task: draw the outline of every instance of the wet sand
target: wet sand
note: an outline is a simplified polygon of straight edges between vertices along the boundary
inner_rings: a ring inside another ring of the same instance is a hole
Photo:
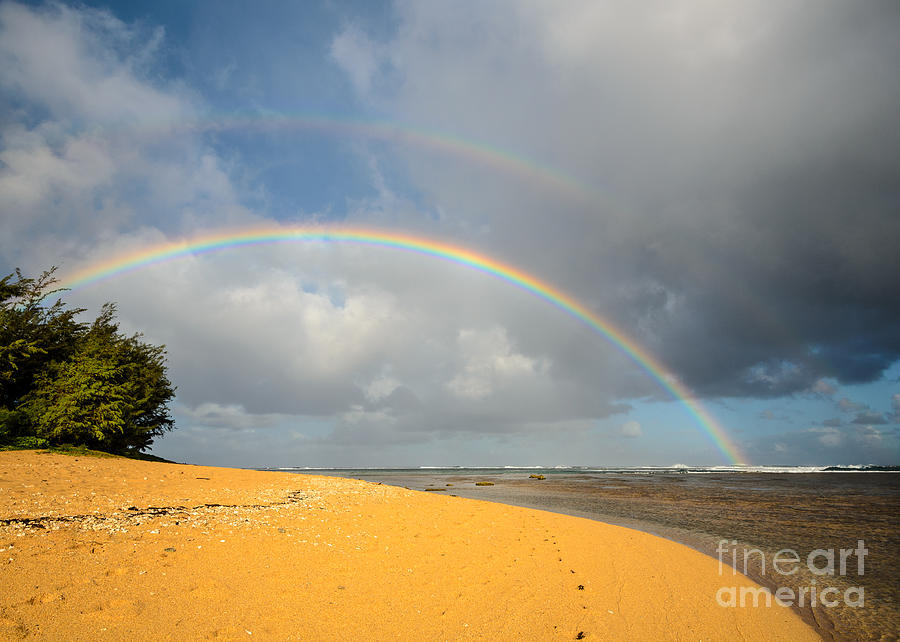
[[[380,639],[724,639],[811,640],[817,635],[788,608],[724,608],[714,597],[722,582],[713,559],[687,547],[648,534],[575,517],[337,478],[23,452],[0,453],[0,635],[5,639]],[[752,589],[757,585],[739,575],[728,582]]]
[[[743,551],[757,548],[765,553],[766,569],[760,567],[758,554],[749,555],[748,575],[773,590],[780,586],[825,588],[832,585],[842,592],[851,587],[864,587],[864,607],[846,606],[842,600],[837,606],[793,607],[825,640],[897,640],[900,633],[900,584],[895,577],[900,559],[900,473],[824,473],[794,474],[751,473],[686,475],[678,474],[636,475],[632,474],[548,475],[546,480],[529,479],[527,475],[386,475],[382,473],[371,478],[415,488],[442,486],[454,494],[575,515],[643,530],[684,543],[715,558],[720,540],[727,539],[723,561],[730,564],[734,549],[738,568],[743,569]],[[856,549],[858,540],[864,540],[867,551],[863,576],[858,575],[855,555],[849,558],[845,575],[825,576],[814,575],[805,568],[805,557],[815,549]],[[781,575],[770,566],[776,552],[782,549],[795,549],[804,561],[795,575]],[[491,480],[494,486],[475,487],[477,480]]]

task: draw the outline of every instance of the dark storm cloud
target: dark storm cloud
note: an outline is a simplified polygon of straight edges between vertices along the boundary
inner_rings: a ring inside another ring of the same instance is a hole
[[[731,169],[720,185],[707,185],[703,171],[688,177],[671,197],[691,203],[691,193],[716,192],[717,198],[698,203],[695,211],[653,221],[616,252],[620,264],[631,265],[632,275],[656,285],[628,302],[631,319],[656,319],[657,347],[664,360],[698,392],[712,396],[773,397],[808,390],[823,376],[845,384],[875,381],[900,355],[900,251],[900,130],[894,125],[900,109],[900,90],[890,61],[900,62],[900,12],[895,2],[848,7],[811,8],[808,24],[783,24],[768,52],[756,51],[758,69],[737,69],[740,79],[754,82],[761,93],[731,114],[732,126],[758,133],[758,140],[726,132],[714,154],[701,156],[701,169],[714,176],[717,159]],[[670,300],[680,301],[679,310],[666,312]],[[684,152],[696,153],[690,142]]]
[[[895,68],[900,61],[900,4],[889,2],[794,1],[780,4],[726,3],[715,6],[662,2],[639,12],[614,2],[490,6],[471,16],[429,3],[398,3],[398,32],[381,43],[355,25],[340,36],[334,53],[363,97],[404,117],[519,150],[570,171],[603,197],[589,206],[537,196],[526,185],[514,190],[505,180],[469,172],[465,163],[423,163],[411,152],[412,176],[451,212],[478,212],[491,238],[527,260],[536,272],[568,285],[578,297],[625,329],[703,396],[774,397],[810,390],[823,376],[842,384],[874,381],[900,356],[900,255],[894,247],[900,233],[900,130],[895,126],[900,100]],[[623,394],[649,394],[637,381]],[[466,41],[465,53],[451,46]],[[503,34],[495,39],[472,34]]]
[[[900,355],[900,328],[896,322],[900,311],[900,297],[890,294],[900,292],[900,257],[891,239],[900,238],[900,156],[891,163],[846,163],[815,174],[816,156],[797,160],[797,166],[758,185],[742,207],[740,233],[733,236],[727,254],[732,258],[718,263],[751,302],[774,317],[767,327],[751,310],[725,309],[713,300],[703,305],[708,317],[726,321],[720,333],[728,350],[744,353],[734,364],[752,368],[754,359],[770,365],[774,359],[791,363],[795,368],[773,378],[771,393],[791,392],[807,387],[820,377],[832,377],[841,383],[859,383],[877,379]],[[849,142],[839,151],[826,150],[828,156],[862,155],[870,141],[858,141],[855,151]],[[900,150],[900,138],[892,134],[886,143]]]
[[[812,104],[804,126],[815,143],[759,168],[736,185],[729,196],[733,212],[704,211],[699,226],[671,224],[661,229],[658,237],[651,231],[645,232],[647,249],[635,248],[643,260],[634,267],[683,300],[684,314],[664,316],[662,349],[668,362],[696,389],[711,395],[777,396],[806,390],[824,376],[843,384],[875,381],[900,355],[900,256],[895,247],[900,235],[900,131],[891,124],[900,109],[900,93],[874,101],[863,89],[841,97],[842,77],[835,76],[830,99],[860,105],[846,131],[832,131],[824,121],[816,126],[817,113]],[[900,61],[900,48],[879,54]],[[704,260],[685,259],[694,253]],[[858,47],[878,47],[878,41]],[[722,153],[743,153],[739,148]],[[637,307],[637,317],[647,313]]]
[[[813,122],[797,126],[811,129],[799,149],[769,165],[737,190],[738,210],[730,231],[721,230],[721,243],[710,239],[705,245],[722,257],[716,264],[734,290],[742,290],[750,306],[728,307],[728,296],[697,306],[702,316],[720,320],[711,349],[735,355],[719,374],[726,377],[734,394],[785,394],[803,389],[820,377],[832,377],[842,384],[875,381],[900,354],[900,256],[895,247],[900,234],[900,131],[892,124],[900,107],[900,86],[887,70],[900,60],[900,41],[888,34],[899,28],[897,5],[884,3],[880,12],[871,6],[843,29],[835,23],[827,34],[831,47],[822,47],[820,62],[809,69],[831,76],[829,90],[797,117]],[[788,372],[762,384],[741,376],[756,363],[769,364],[781,361],[795,366]],[[828,113],[841,110],[849,113],[843,126],[834,127]],[[841,53],[866,61],[856,69],[842,63]],[[699,387],[716,389],[708,378]],[[849,75],[869,76],[866,83]],[[710,238],[720,231],[714,224]]]

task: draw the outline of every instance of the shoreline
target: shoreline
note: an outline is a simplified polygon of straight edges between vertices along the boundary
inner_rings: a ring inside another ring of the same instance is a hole
[[[70,639],[137,637],[264,639],[387,638],[407,634],[423,639],[539,638],[574,639],[732,638],[740,634],[759,639],[819,639],[810,628],[785,607],[727,608],[715,604],[715,593],[721,582],[714,560],[681,544],[640,532],[575,517],[341,478],[19,452],[0,452],[0,581],[7,589],[0,598],[0,637],[66,637]],[[759,586],[740,575],[735,581],[752,592]]]

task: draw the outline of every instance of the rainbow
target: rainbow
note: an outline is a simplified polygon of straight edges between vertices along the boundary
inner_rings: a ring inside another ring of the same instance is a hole
[[[526,180],[528,185],[536,185],[562,196],[571,202],[585,206],[603,205],[606,210],[612,209],[609,201],[599,189],[551,166],[539,162],[521,153],[513,153],[495,145],[466,138],[441,130],[385,120],[318,113],[206,113],[193,118],[183,118],[176,120],[151,119],[141,123],[90,131],[91,136],[111,137],[124,136],[124,143],[129,144],[135,134],[155,143],[160,137],[213,134],[233,132],[270,132],[282,135],[286,132],[306,132],[319,133],[340,138],[364,139],[419,148],[493,169],[500,173]]]
[[[739,465],[746,464],[746,458],[720,425],[700,404],[686,387],[656,359],[622,331],[559,289],[515,267],[462,247],[415,236],[390,231],[338,226],[293,227],[270,226],[211,234],[175,242],[166,242],[89,265],[60,279],[60,288],[77,289],[132,271],[183,257],[234,248],[286,242],[344,242],[409,251],[453,262],[494,276],[527,291],[579,320],[601,335],[625,354],[683,405],[729,463]]]

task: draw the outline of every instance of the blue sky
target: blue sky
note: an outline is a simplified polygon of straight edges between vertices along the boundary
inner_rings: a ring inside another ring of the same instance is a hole
[[[892,3],[659,1],[640,6],[613,2],[377,3],[308,2],[0,3],[0,268],[35,273],[57,264],[62,274],[141,248],[229,229],[266,225],[343,224],[409,233],[469,248],[522,269],[562,289],[644,347],[690,390],[752,462],[778,464],[898,463],[900,416],[900,260],[894,246],[900,235],[900,136],[894,124],[900,101],[896,80],[898,11]],[[691,414],[607,340],[546,303],[483,274],[413,255],[357,246],[306,244],[234,250],[162,264],[71,292],[67,300],[95,311],[106,300],[118,301],[123,328],[168,346],[178,429],[155,444],[154,453],[179,461],[248,466],[718,464],[726,460]],[[414,137],[380,136],[366,122],[416,132]],[[551,172],[581,187],[567,192],[547,178]]]

